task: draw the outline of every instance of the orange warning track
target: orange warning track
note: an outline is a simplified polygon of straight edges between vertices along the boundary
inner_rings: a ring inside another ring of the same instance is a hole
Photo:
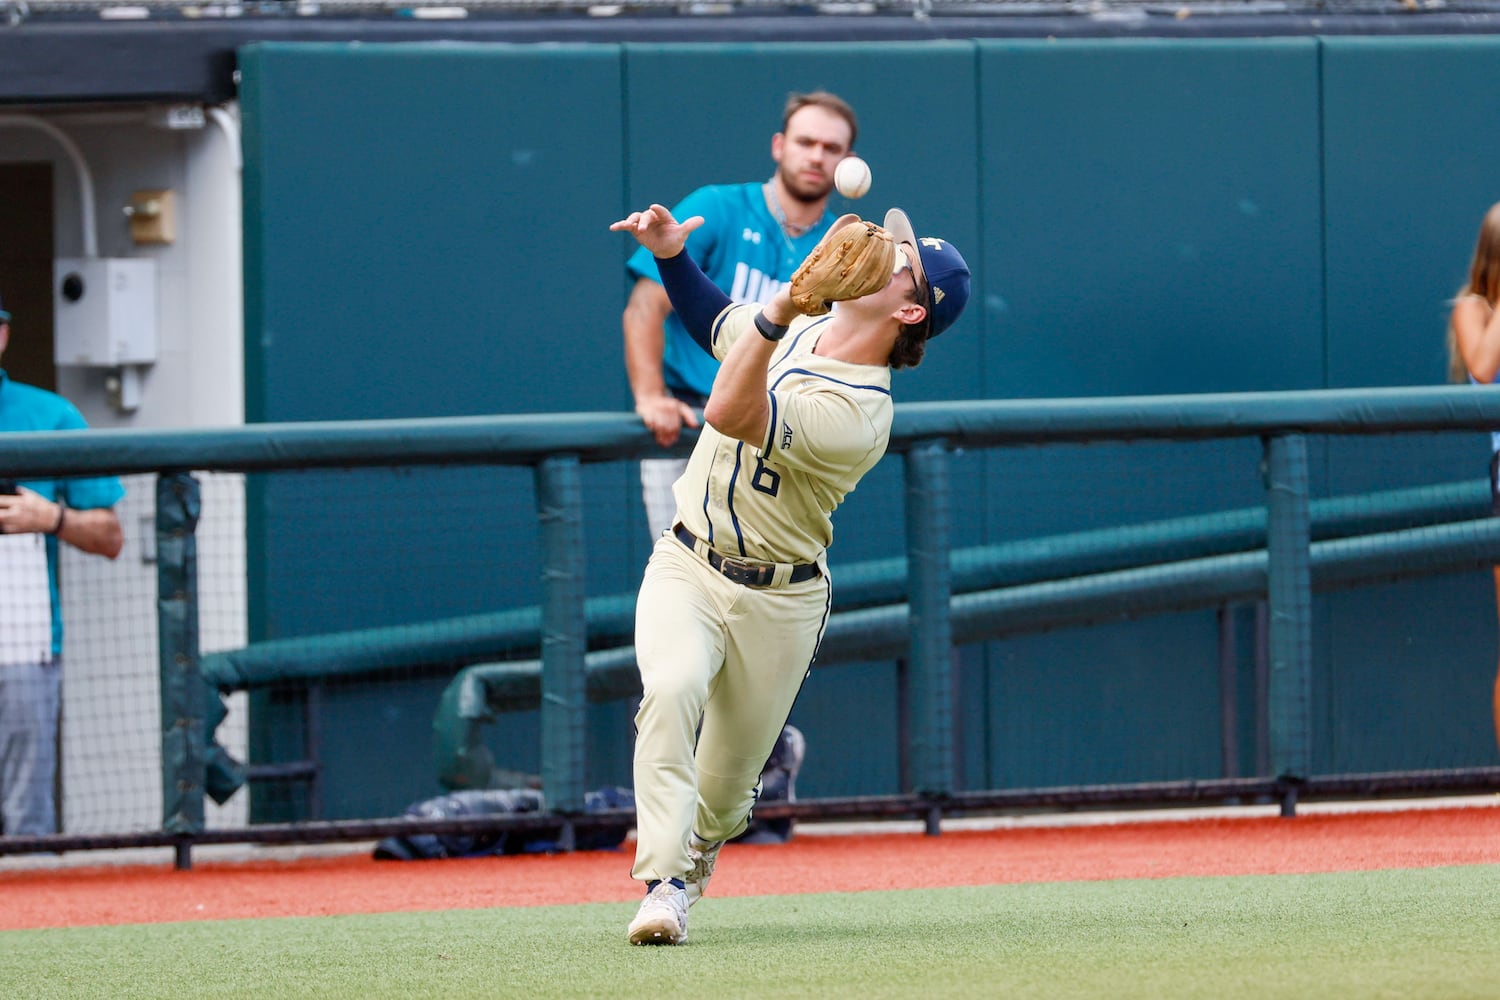
[[[1299,873],[1500,863],[1500,807],[1461,807],[1365,813],[1134,822],[1102,826],[1033,827],[944,833],[936,838],[907,832],[832,836],[805,832],[782,846],[729,845],[721,855],[711,894],[720,897],[1055,881]],[[198,862],[186,873],[161,865],[0,871],[0,930],[113,924],[633,901],[641,890],[629,877],[630,844],[623,850],[418,862],[378,862],[366,855],[284,861]]]

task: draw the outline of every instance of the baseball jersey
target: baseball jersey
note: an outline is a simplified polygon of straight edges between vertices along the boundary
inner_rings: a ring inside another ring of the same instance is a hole
[[[828,209],[809,231],[794,240],[788,237],[767,206],[761,181],[738,184],[705,186],[693,191],[672,208],[675,219],[683,220],[700,214],[706,221],[687,238],[686,250],[712,282],[737,303],[767,303],[815,247],[834,219]],[[670,391],[707,398],[719,363],[696,345],[674,312],[666,318],[663,366],[664,382]],[[626,267],[633,277],[660,280],[654,257],[642,246],[629,259]]]
[[[786,564],[820,562],[832,539],[831,514],[887,449],[893,417],[890,367],[856,364],[813,354],[829,316],[796,318],[771,359],[767,375],[770,413],[763,440],[754,447],[704,425],[685,472],[674,485],[679,517],[687,528],[726,556]],[[714,355],[721,360],[740,336],[760,336],[753,326],[756,305],[728,307],[713,324]]]
[[[75,406],[64,397],[40,388],[13,381],[0,369],[0,433],[15,431],[48,431],[86,429],[87,423]],[[124,497],[126,491],[115,476],[21,481],[22,485],[53,501],[63,501],[70,507],[81,510],[112,507]],[[51,609],[52,650],[55,655],[61,652],[62,625],[56,579],[57,543],[55,537],[47,536],[45,540],[48,569],[48,581]]]

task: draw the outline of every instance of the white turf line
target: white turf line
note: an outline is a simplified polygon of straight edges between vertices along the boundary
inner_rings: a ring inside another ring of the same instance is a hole
[[[1143,822],[1184,822],[1207,819],[1273,817],[1280,815],[1279,804],[1202,807],[1167,807],[1121,811],[1085,810],[942,818],[941,830],[948,831],[1096,826]],[[220,844],[195,846],[191,853],[193,863],[299,859],[373,853],[375,840],[318,844]],[[111,850],[75,851],[60,855],[0,855],[0,871],[57,869],[121,865],[173,865],[175,856],[171,848],[134,848]],[[1465,808],[1500,808],[1500,793],[1463,796],[1398,798],[1369,800],[1298,802],[1297,815],[1385,812],[1409,810]],[[925,823],[919,820],[888,820],[869,822],[816,822],[798,821],[794,837],[924,833]],[[635,831],[631,831],[625,842],[633,844]]]

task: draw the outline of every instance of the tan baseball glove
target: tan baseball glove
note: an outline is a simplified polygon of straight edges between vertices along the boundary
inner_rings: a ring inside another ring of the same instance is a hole
[[[833,302],[859,298],[880,290],[890,281],[897,251],[893,235],[883,227],[847,214],[837,221],[834,227],[797,269],[791,280],[791,299],[797,309],[805,315],[820,315],[829,312]]]

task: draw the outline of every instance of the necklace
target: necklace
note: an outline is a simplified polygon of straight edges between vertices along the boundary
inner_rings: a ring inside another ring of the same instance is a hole
[[[782,237],[789,251],[794,251],[792,240],[802,237],[813,228],[813,224],[798,226],[789,222],[777,196],[772,182],[768,181],[763,186],[763,192],[767,203],[782,233]]]

